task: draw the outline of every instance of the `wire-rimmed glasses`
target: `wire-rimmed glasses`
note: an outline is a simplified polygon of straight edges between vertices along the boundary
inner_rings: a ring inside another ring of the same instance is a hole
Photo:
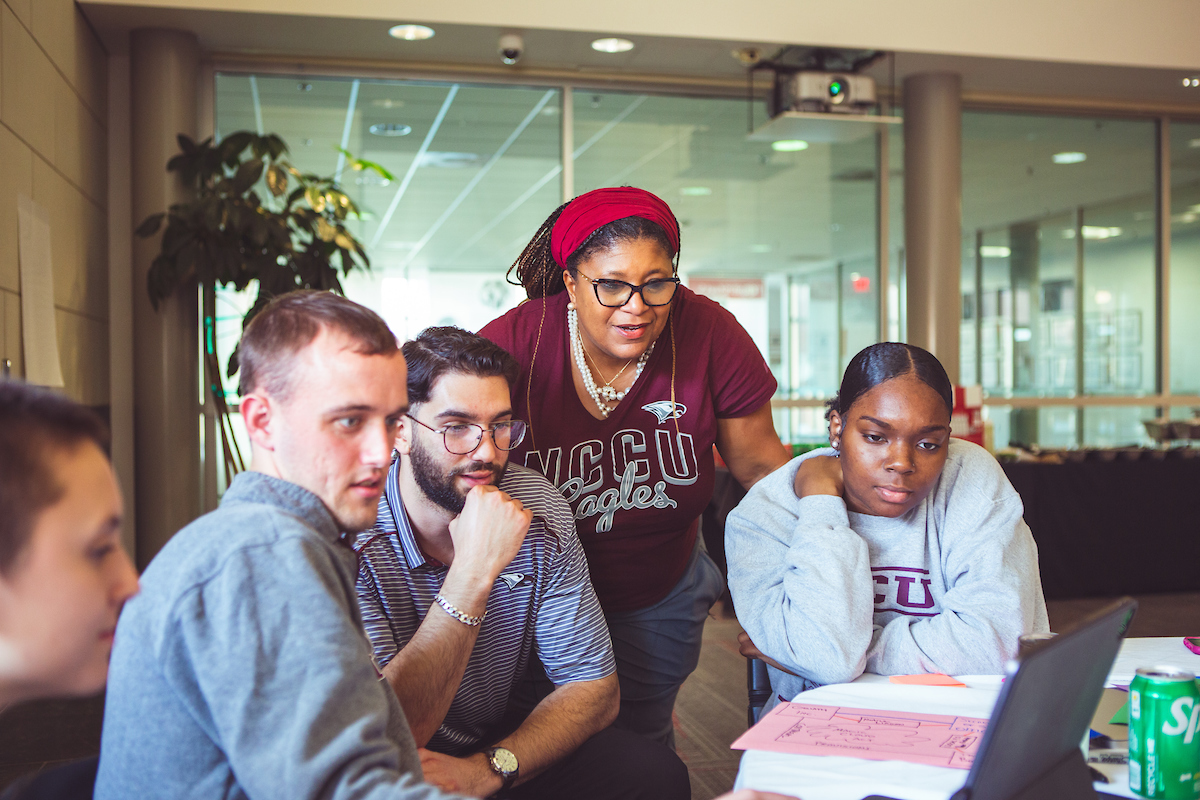
[[[627,282],[614,279],[594,279],[580,272],[579,274],[591,283],[599,303],[606,307],[620,307],[629,302],[635,292],[641,295],[643,302],[649,306],[665,306],[671,302],[681,279],[674,276],[667,278],[656,278],[639,285],[634,285]]]
[[[440,429],[436,429],[422,422],[410,414],[404,415],[430,431],[441,434],[447,451],[456,455],[466,455],[474,452],[480,445],[485,431],[490,433],[497,448],[506,451],[512,450],[520,444],[524,437],[527,426],[523,420],[515,419],[497,422],[486,428],[475,423],[455,423],[447,425]]]

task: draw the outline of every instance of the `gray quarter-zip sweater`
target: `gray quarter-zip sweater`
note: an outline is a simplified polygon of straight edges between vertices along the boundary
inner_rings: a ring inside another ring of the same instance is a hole
[[[188,525],[171,539],[142,576],[140,593],[127,603],[119,622],[111,663],[95,797],[99,800],[142,798],[353,798],[431,800],[447,797],[424,783],[413,737],[394,693],[377,675],[356,603],[356,556],[340,539],[335,521],[318,497],[293,483],[248,471],[235,477],[219,508]]]
[[[802,677],[769,669],[773,690],[786,699],[816,685],[851,681],[865,671],[888,675],[933,672],[952,674],[996,674],[1016,651],[1020,634],[1049,631],[1034,540],[1022,517],[1023,503],[993,456],[973,443],[951,438],[945,467],[927,498],[901,518],[887,518],[849,512],[841,497],[821,495],[797,498],[792,483],[802,460],[835,452],[827,448],[798,457],[757,483],[727,519],[726,536],[730,588],[739,620],[759,650]]]

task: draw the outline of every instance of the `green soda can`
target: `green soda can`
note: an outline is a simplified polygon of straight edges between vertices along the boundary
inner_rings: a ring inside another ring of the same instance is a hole
[[[1139,668],[1129,690],[1129,784],[1131,790],[1142,797],[1169,800],[1200,800],[1200,733],[1196,730],[1200,717],[1200,690],[1192,673],[1168,667]]]

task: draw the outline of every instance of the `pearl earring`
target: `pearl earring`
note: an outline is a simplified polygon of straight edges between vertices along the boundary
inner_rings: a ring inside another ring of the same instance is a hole
[[[569,301],[567,305],[567,309],[570,310],[574,310],[576,309],[576,305],[573,301]]]

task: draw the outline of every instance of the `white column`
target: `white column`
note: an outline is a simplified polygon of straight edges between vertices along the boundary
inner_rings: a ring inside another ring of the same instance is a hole
[[[942,362],[953,383],[958,383],[961,310],[961,76],[948,73],[922,73],[905,78],[903,90],[905,153],[904,171],[907,299],[907,342],[930,350]]]
[[[185,287],[154,310],[148,298],[146,276],[152,260],[159,252],[160,237],[132,239],[132,297],[134,345],[134,406],[136,473],[137,563],[143,568],[174,533],[200,514],[198,335],[198,294],[195,286]],[[130,34],[130,65],[132,219],[135,224],[187,196],[178,174],[166,172],[166,163],[178,151],[177,134],[196,135],[199,44],[194,33],[173,30],[139,29]]]

